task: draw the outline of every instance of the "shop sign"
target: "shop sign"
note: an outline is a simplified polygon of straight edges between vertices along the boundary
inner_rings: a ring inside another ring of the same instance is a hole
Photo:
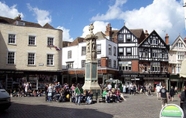
[[[165,106],[161,109],[160,114],[160,118],[184,118],[184,114],[183,111],[178,105],[174,104],[169,104]]]

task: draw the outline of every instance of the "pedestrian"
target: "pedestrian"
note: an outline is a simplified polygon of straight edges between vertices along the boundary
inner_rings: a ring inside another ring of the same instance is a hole
[[[156,91],[157,99],[159,99],[160,98],[159,93],[161,88],[159,84],[157,84],[156,87]]]
[[[168,105],[169,95],[169,94],[166,88],[165,89],[165,84],[163,82],[162,87],[163,88],[161,88],[159,93],[160,95],[159,96],[161,97],[162,103],[162,107],[164,107],[167,103]]]
[[[81,89],[79,84],[78,83],[75,89],[75,103],[79,105],[80,105],[80,104],[81,100],[80,102],[81,98],[81,90],[79,89]]]
[[[173,100],[175,93],[173,86],[171,86],[170,93],[170,101],[174,101]]]
[[[183,110],[184,114],[184,118],[186,118],[186,86],[184,86],[184,90],[181,92],[180,99],[181,103],[182,101],[182,106],[181,106]]]

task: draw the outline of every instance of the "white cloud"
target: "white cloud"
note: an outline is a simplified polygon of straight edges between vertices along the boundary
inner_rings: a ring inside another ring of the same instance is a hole
[[[110,23],[109,22],[97,21],[96,21],[92,24],[94,25],[94,29],[93,32],[94,34],[101,31],[102,31],[104,34],[106,30],[106,26]],[[81,37],[86,37],[87,34],[90,34],[89,29],[89,25],[85,26],[83,29],[83,33]],[[115,29],[117,28],[113,28],[111,29]]]
[[[50,15],[50,12],[45,10],[38,9],[37,7],[33,7],[29,4],[27,4],[27,6],[29,10],[34,12],[34,15],[36,15],[37,22],[41,25],[43,26],[44,25],[47,23],[49,23],[53,20],[52,19]]]
[[[61,26],[58,26],[57,29],[59,29],[63,30],[63,41],[71,41],[72,43],[73,39],[72,36],[71,38],[69,31],[70,33],[70,30],[65,28]]]
[[[0,12],[1,16],[3,16],[11,18],[13,18],[17,17],[20,13],[22,19],[24,17],[23,13],[19,12],[16,7],[18,6],[16,5],[10,6],[10,7],[5,4],[6,3],[0,2]]]
[[[184,14],[183,3],[179,2],[175,0],[154,0],[153,3],[147,6],[142,7],[139,9],[134,9],[130,11],[122,11],[121,6],[123,6],[126,1],[122,0],[120,3],[119,0],[116,0],[115,4],[113,6],[109,6],[109,7],[108,11],[104,14],[94,16],[91,20],[104,20],[102,21],[108,20],[112,20],[117,19],[124,20],[126,25],[129,29],[142,28],[149,31],[149,34],[152,30],[156,30],[159,35],[164,39],[166,32],[170,37],[171,42],[173,42],[178,35],[184,35],[186,34],[184,28]]]
[[[113,6],[109,6],[109,8],[107,12],[105,13],[107,14],[100,14],[102,15],[98,14],[95,16],[90,19],[93,20],[93,21],[96,20],[108,20],[117,19],[123,11],[122,12],[121,8],[124,3],[126,3],[127,0],[116,0],[115,4]]]

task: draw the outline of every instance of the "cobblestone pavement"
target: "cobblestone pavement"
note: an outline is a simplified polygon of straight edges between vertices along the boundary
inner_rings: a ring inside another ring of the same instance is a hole
[[[89,105],[84,104],[78,105],[73,104],[75,103],[65,102],[61,103],[53,102],[49,103],[44,101],[44,97],[16,97],[12,98],[12,104],[10,108],[4,112],[0,113],[0,118],[159,118],[159,114],[161,109],[161,101],[157,100],[156,96],[148,96],[141,94],[134,95],[130,95],[126,94],[125,96],[127,100],[121,103],[97,103]],[[177,94],[175,97],[175,101],[169,103],[178,104],[179,106],[179,99]]]

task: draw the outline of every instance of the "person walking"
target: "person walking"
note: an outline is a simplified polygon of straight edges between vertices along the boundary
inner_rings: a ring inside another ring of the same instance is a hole
[[[181,103],[182,101],[182,106],[181,106],[183,110],[184,114],[184,118],[186,118],[186,86],[184,86],[184,90],[181,92],[180,99]]]
[[[173,101],[174,95],[175,95],[175,91],[173,87],[174,86],[171,86],[170,93],[170,101]]]
[[[159,93],[160,95],[159,96],[161,97],[162,103],[162,107],[164,107],[167,103],[168,105],[169,95],[169,94],[166,88],[165,89],[165,84],[162,84],[162,88],[161,88]]]
[[[75,89],[75,103],[79,105],[80,105],[81,95],[81,90],[79,89],[81,89],[79,84],[78,83]]]

